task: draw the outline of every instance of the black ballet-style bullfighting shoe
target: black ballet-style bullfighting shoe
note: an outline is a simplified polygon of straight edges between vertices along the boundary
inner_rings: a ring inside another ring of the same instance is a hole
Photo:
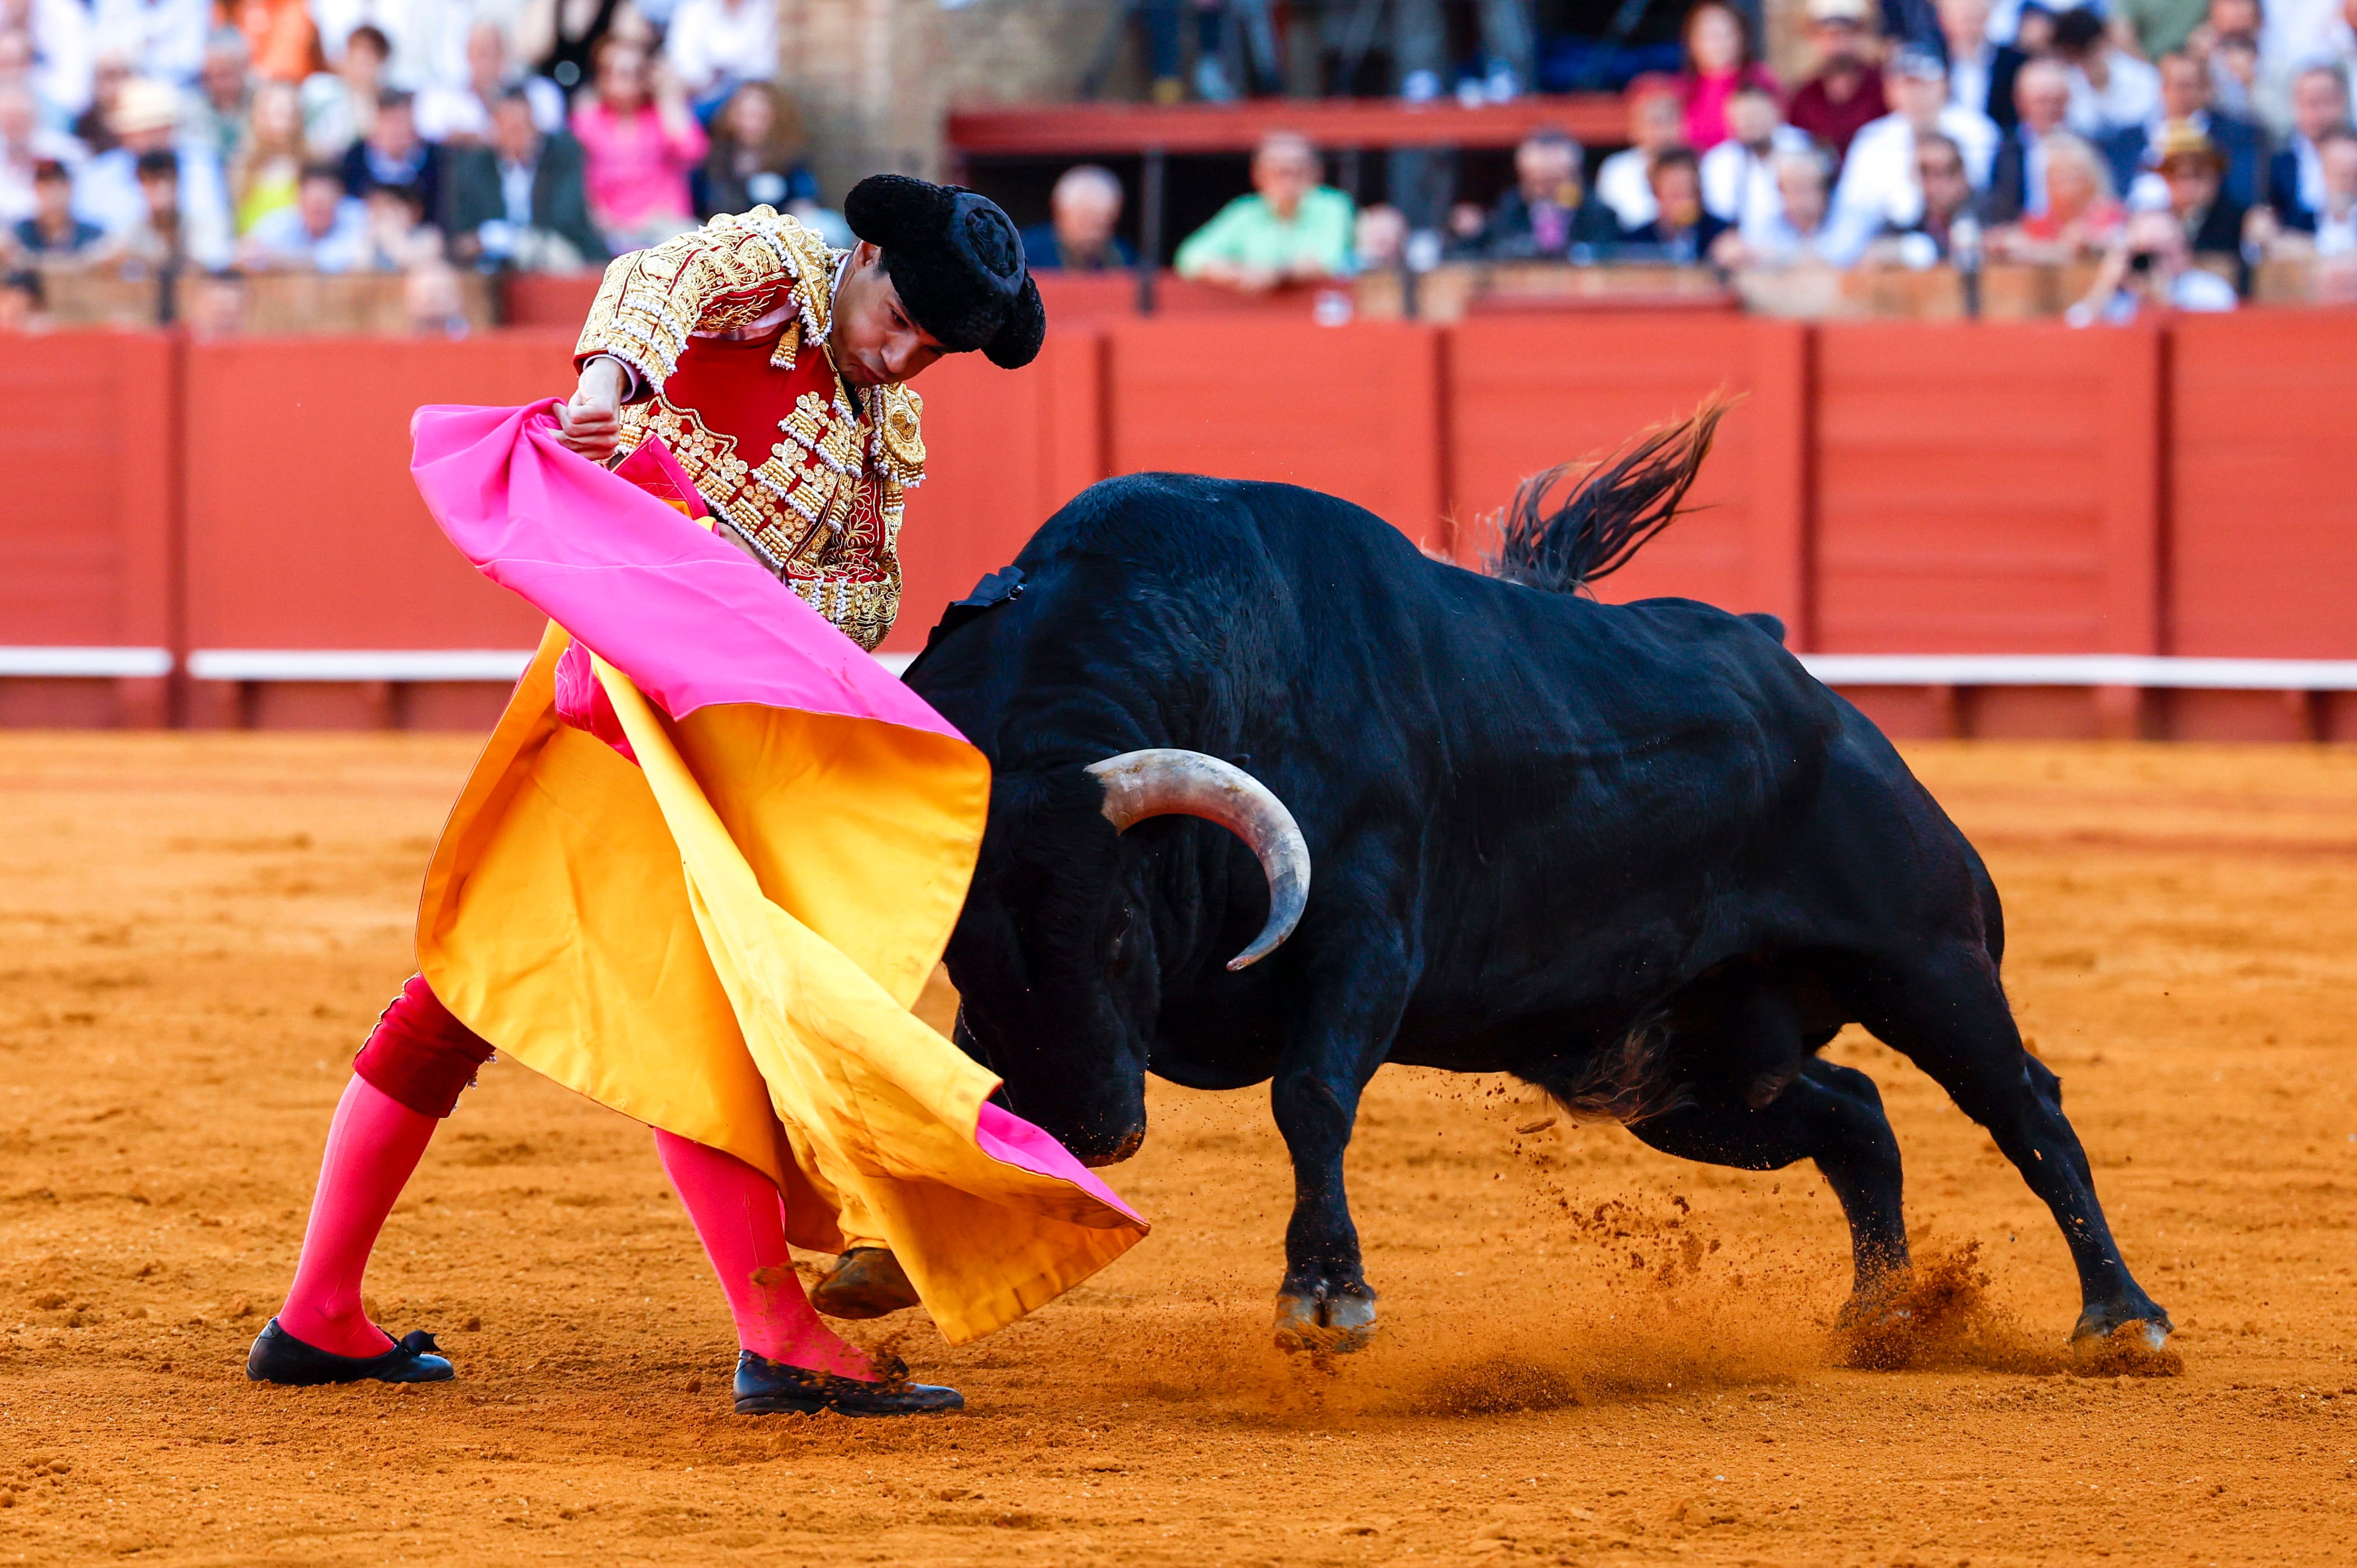
[[[894,1359],[883,1381],[868,1382],[773,1361],[744,1349],[736,1369],[734,1383],[735,1412],[739,1414],[815,1413],[829,1410],[846,1416],[866,1417],[952,1412],[963,1409],[963,1396],[953,1389],[909,1382],[905,1366]]]
[[[455,1376],[453,1363],[439,1354],[432,1333],[413,1330],[378,1357],[344,1357],[311,1346],[283,1329],[274,1316],[256,1338],[249,1353],[246,1370],[250,1380],[296,1386],[314,1386],[372,1380],[399,1383],[446,1380]]]

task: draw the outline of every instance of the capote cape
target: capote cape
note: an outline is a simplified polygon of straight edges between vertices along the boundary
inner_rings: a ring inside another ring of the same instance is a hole
[[[521,408],[425,407],[414,416],[413,475],[436,522],[471,563],[553,619],[436,844],[416,928],[421,972],[450,1011],[502,1052],[626,1116],[737,1155],[779,1181],[795,1245],[834,1251],[847,1237],[888,1241],[947,1340],[963,1343],[1007,1324],[1102,1268],[1144,1236],[1148,1226],[1049,1135],[986,1101],[1000,1081],[909,1011],[944,949],[974,868],[988,803],[988,762],[917,695],[737,550],[665,500],[562,447],[552,402]],[[586,687],[593,671],[602,738],[558,714],[559,680]]]

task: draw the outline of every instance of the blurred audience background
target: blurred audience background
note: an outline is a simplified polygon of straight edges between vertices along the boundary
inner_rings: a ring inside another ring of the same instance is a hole
[[[1497,104],[1564,84],[1620,89],[1626,132],[1595,145],[1544,122],[1466,199],[1452,150],[1409,148],[1372,159],[1282,131],[1260,142],[1243,189],[1196,231],[1163,244],[1179,276],[1254,295],[1331,289],[1358,274],[1463,265],[1683,266],[1748,274],[2018,264],[2078,270],[2083,319],[2232,305],[2274,263],[2310,269],[2320,298],[2357,293],[2357,137],[2350,120],[2356,0],[1789,0],[1771,70],[1757,0],[1699,0],[1652,21],[1653,41],[1565,48],[1535,27],[1531,0],[1417,0],[1287,12],[1263,0],[1111,0],[1114,36],[1136,29],[1146,95],[1168,102],[1327,91]],[[802,105],[781,85],[780,11],[770,0],[0,0],[0,262],[7,321],[31,321],[89,280],[155,292],[160,313],[226,329],[254,309],[263,275],[392,276],[418,330],[457,330],[490,276],[582,273],[719,214],[764,206],[793,213],[841,245],[851,238],[822,188]],[[1138,198],[1114,160],[1077,160],[1040,176],[1046,215],[1023,238],[1041,271],[1087,273],[1137,266]]]

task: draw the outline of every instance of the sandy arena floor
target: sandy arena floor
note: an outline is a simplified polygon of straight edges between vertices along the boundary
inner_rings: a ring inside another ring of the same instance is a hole
[[[408,916],[429,843],[474,746],[450,738],[16,736],[0,752],[0,1562],[1232,1563],[1726,1562],[1731,1563],[2350,1563],[2357,1547],[2357,1113],[2349,1030],[2357,965],[2357,754],[2285,749],[1920,747],[1915,765],[1987,854],[2010,908],[2009,986],[2038,1051],[2059,1069],[2133,1266],[2179,1319],[2181,1376],[2115,1376],[2062,1354],[2076,1300],[2056,1230],[1989,1144],[1911,1067],[1862,1037],[1834,1048],[1881,1081],[1906,1152],[1928,1329],[1880,1352],[1910,1367],[1863,1371],[1827,1325],[1846,1282],[1843,1225],[1810,1167],[1761,1177],[1676,1164],[1609,1127],[1516,1135],[1542,1112],[1514,1083],[1394,1070],[1377,1079],[1351,1158],[1356,1208],[1386,1322],[1379,1348],[1329,1369],[1283,1358],[1267,1344],[1289,1181],[1262,1095],[1156,1090],[1149,1143],[1114,1179],[1158,1230],[1099,1279],[993,1340],[952,1352],[922,1326],[892,1330],[912,1363],[966,1390],[973,1414],[918,1423],[731,1417],[724,1391],[733,1347],[720,1297],[640,1130],[511,1066],[491,1069],[443,1133],[389,1229],[370,1283],[382,1320],[440,1332],[461,1380],[413,1391],[256,1389],[240,1363],[290,1273],[328,1114],[367,1022],[408,971]]]

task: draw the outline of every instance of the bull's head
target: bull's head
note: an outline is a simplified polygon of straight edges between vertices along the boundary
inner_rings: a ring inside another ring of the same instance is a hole
[[[1152,749],[1126,753],[1070,773],[998,780],[976,880],[949,952],[952,975],[963,993],[959,1043],[1004,1079],[1010,1109],[1060,1138],[1084,1164],[1105,1165],[1134,1155],[1145,1136],[1144,1079],[1168,955],[1157,948],[1181,939],[1180,922],[1156,903],[1145,856],[1125,854],[1118,835],[1148,817],[1179,814],[1200,817],[1232,831],[1256,855],[1267,883],[1270,908],[1262,931],[1226,965],[1239,971],[1272,952],[1293,931],[1305,908],[1310,868],[1306,840],[1283,803],[1257,780],[1228,762],[1185,749]]]

